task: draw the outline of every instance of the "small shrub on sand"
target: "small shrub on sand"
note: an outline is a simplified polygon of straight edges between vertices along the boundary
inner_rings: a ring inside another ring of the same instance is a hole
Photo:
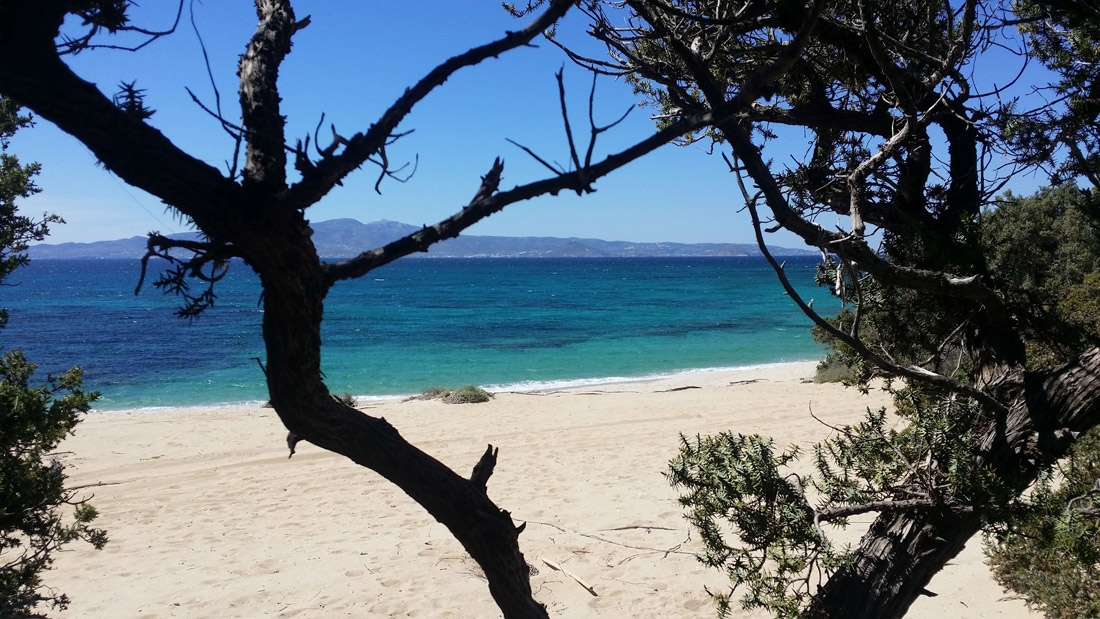
[[[341,395],[334,396],[337,401],[348,406],[353,407],[357,407],[357,400],[355,396],[349,392],[346,392]]]
[[[450,393],[443,397],[443,401],[447,403],[479,403],[489,401],[493,396],[488,392],[481,388],[474,385],[466,385]]]
[[[835,355],[828,355],[824,360],[819,363],[812,381],[819,384],[824,383],[830,383],[850,381],[855,378],[855,372],[853,368]]]
[[[420,395],[413,396],[408,400],[428,400],[439,399],[448,404],[476,403],[485,402],[491,399],[493,395],[481,388],[474,385],[467,385],[454,390],[446,389],[435,387],[424,390]]]

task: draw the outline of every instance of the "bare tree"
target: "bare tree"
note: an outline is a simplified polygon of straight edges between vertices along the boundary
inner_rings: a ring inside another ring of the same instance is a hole
[[[218,120],[243,149],[243,163],[238,176],[235,164],[227,175],[185,152],[146,122],[151,114],[132,84],[114,101],[67,67],[63,55],[98,46],[102,34],[134,30],[152,39],[168,33],[142,30],[128,23],[128,3],[108,0],[0,0],[0,91],[84,143],[106,168],[128,183],[153,194],[178,211],[205,235],[202,241],[185,242],[154,235],[149,238],[149,255],[174,261],[161,283],[179,288],[186,278],[195,277],[211,285],[223,274],[227,259],[242,258],[259,276],[263,291],[267,382],[273,406],[290,433],[375,471],[401,488],[451,531],[487,574],[490,592],[506,617],[546,617],[545,608],[532,598],[527,566],[517,544],[522,528],[488,498],[486,488],[498,451],[490,446],[467,479],[404,440],[393,425],[347,406],[331,396],[321,376],[321,325],[326,294],[336,284],[452,237],[509,204],[566,190],[587,193],[597,179],[714,118],[685,118],[618,153],[593,162],[591,146],[576,145],[568,132],[573,165],[546,178],[501,192],[502,161],[493,161],[463,209],[450,217],[399,240],[338,263],[319,260],[305,214],[350,173],[369,162],[377,166],[382,176],[393,174],[384,149],[402,135],[397,130],[412,108],[458,71],[525,45],[554,24],[574,4],[569,0],[553,0],[526,27],[443,61],[395,99],[390,107],[364,130],[345,137],[335,133],[330,144],[288,143],[281,114],[278,73],[296,32],[309,25],[310,18],[297,19],[290,0],[255,0],[258,25],[239,63],[240,123]],[[82,36],[58,39],[63,21],[74,16],[88,28]],[[184,314],[200,311],[211,301],[209,289],[188,299]],[[297,180],[288,179],[288,162],[298,173]],[[590,141],[605,129],[591,126]]]
[[[606,57],[567,50],[576,62],[598,73],[627,76],[657,111],[660,124],[712,111],[721,119],[684,140],[714,140],[736,178],[735,199],[749,210],[759,243],[789,295],[838,347],[864,359],[863,377],[904,378],[907,396],[922,406],[934,400],[950,411],[941,429],[965,440],[965,448],[948,454],[889,452],[907,437],[871,436],[875,423],[848,438],[875,443],[878,457],[901,470],[884,485],[843,469],[848,499],[822,486],[823,505],[811,508],[801,479],[788,499],[797,504],[790,517],[816,541],[822,524],[864,513],[879,514],[845,563],[829,566],[821,586],[807,586],[802,615],[814,617],[901,617],[939,569],[986,523],[1001,521],[1011,502],[1060,456],[1079,434],[1100,423],[1100,347],[1080,346],[1065,365],[1041,370],[1028,363],[1026,338],[1055,336],[1040,329],[1042,311],[1016,292],[1008,275],[992,270],[979,242],[981,215],[1015,168],[998,169],[997,160],[1009,150],[999,133],[997,92],[979,93],[969,70],[986,49],[1003,43],[998,33],[1017,19],[998,2],[882,2],[871,0],[767,0],[759,2],[628,0],[579,3],[590,19],[590,34],[606,46]],[[782,266],[767,254],[763,234],[783,228],[829,256],[828,278],[849,309],[835,320],[822,317],[787,282]],[[809,142],[804,153],[785,151],[777,137],[793,128]],[[961,469],[984,481],[972,487],[957,481]],[[764,539],[765,531],[742,531],[741,539]]]

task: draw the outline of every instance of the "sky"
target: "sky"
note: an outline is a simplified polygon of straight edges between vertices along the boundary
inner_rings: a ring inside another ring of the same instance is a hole
[[[413,131],[386,150],[391,163],[416,162],[416,172],[407,183],[386,179],[376,194],[377,169],[367,165],[307,212],[312,221],[348,217],[367,222],[383,219],[430,225],[453,214],[469,201],[496,156],[505,160],[502,190],[544,178],[550,173],[507,139],[523,144],[547,160],[567,163],[568,152],[554,74],[563,69],[575,135],[585,140],[590,76],[549,43],[536,41],[537,47],[525,47],[459,72],[415,107],[398,131]],[[324,114],[323,143],[331,123],[342,136],[365,130],[404,90],[442,61],[527,24],[508,15],[497,2],[406,0],[298,0],[294,4],[298,19],[311,15],[311,24],[295,36],[292,51],[280,69],[279,83],[289,143],[312,133]],[[468,235],[587,237],[644,242],[755,242],[735,181],[722,160],[701,144],[681,147],[669,145],[596,182],[597,192],[581,197],[569,192],[516,204],[468,229]],[[236,64],[257,23],[251,2],[197,1],[186,3],[177,31],[136,52],[97,48],[67,58],[76,72],[111,96],[122,82],[133,82],[146,93],[146,105],[157,111],[149,122],[190,154],[225,171],[234,141],[190,98],[188,88],[212,109],[216,101],[196,27],[204,42],[225,117],[238,119]],[[56,212],[68,223],[54,227],[47,242],[85,242],[187,230],[187,226],[155,197],[129,186],[103,168],[87,149],[43,120],[16,135],[9,150],[24,162],[41,162],[40,193],[20,205],[25,213]],[[629,86],[619,79],[597,80],[594,112],[597,123],[608,123],[633,107],[627,121],[599,137],[595,158],[626,148],[653,131],[652,110],[640,106]],[[175,1],[144,2],[130,11],[134,23],[150,29],[167,28],[175,17]],[[582,16],[575,13],[558,26],[559,39],[587,46]],[[798,238],[783,231],[767,239],[771,245],[802,247]],[[1039,181],[1022,177],[1012,186],[1017,193],[1030,193]],[[785,135],[793,151],[805,150],[805,135]],[[189,7],[193,8],[196,29],[190,22]]]

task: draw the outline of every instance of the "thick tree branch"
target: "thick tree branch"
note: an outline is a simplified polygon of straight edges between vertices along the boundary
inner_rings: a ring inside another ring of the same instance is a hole
[[[740,116],[745,120],[819,129],[866,133],[883,137],[892,136],[894,118],[888,113],[885,107],[877,107],[869,112],[836,108],[824,102],[786,107],[775,105],[764,105],[756,102]]]
[[[126,182],[150,192],[195,220],[209,232],[215,233],[224,227],[225,216],[239,204],[241,195],[239,187],[219,173],[217,169],[185,153],[154,128],[118,108],[93,85],[74,74],[59,57],[52,41],[57,29],[39,28],[46,3],[5,0],[0,3],[0,68],[0,91],[78,139],[112,172]]]
[[[286,181],[285,171],[286,165],[284,119],[280,112],[280,97],[277,84],[280,65],[291,47],[291,36],[296,30],[294,12],[288,0],[254,0],[259,21],[256,31],[241,58],[239,66],[240,86],[239,92],[246,147],[244,173],[244,185],[246,189],[255,188],[268,195],[285,189]]]
[[[1007,374],[989,387],[989,391],[1011,393],[1015,398],[1008,414],[987,420],[977,448],[983,460],[1011,479],[1037,467],[1050,463],[1061,457],[1072,442],[1071,435],[1085,432],[1100,424],[1100,348],[1094,347],[1083,353],[1075,360],[1057,369],[1041,374]]]
[[[907,118],[903,126],[872,155],[859,164],[847,177],[847,182],[849,189],[849,215],[851,223],[851,234],[857,238],[863,238],[865,229],[864,217],[862,213],[865,197],[867,176],[897,151],[910,133],[911,125],[919,122],[913,118]]]

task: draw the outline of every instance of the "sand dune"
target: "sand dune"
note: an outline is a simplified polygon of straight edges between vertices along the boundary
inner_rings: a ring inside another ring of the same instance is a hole
[[[64,446],[73,484],[103,484],[89,488],[112,542],[100,553],[82,547],[63,554],[46,581],[72,596],[72,607],[59,617],[499,617],[478,568],[446,531],[414,503],[374,473],[305,443],[288,461],[281,424],[270,409],[91,414]],[[386,417],[411,441],[462,473],[468,472],[489,443],[500,447],[500,460],[488,487],[492,499],[529,525],[519,541],[528,561],[539,571],[531,579],[537,598],[559,617],[714,617],[704,586],[721,590],[726,579],[695,561],[696,542],[662,473],[676,451],[678,433],[710,433],[726,429],[775,435],[779,441],[808,443],[829,433],[809,412],[832,424],[856,421],[866,407],[885,404],[882,394],[864,396],[837,386],[800,383],[813,365],[795,364],[754,370],[690,375],[667,380],[547,393],[501,394],[485,405],[448,405],[435,401],[384,402],[370,406],[369,413]],[[976,541],[928,587],[939,596],[921,599],[911,617],[1030,617],[1022,602],[1010,598],[990,580]],[[592,587],[593,594],[552,563]]]

